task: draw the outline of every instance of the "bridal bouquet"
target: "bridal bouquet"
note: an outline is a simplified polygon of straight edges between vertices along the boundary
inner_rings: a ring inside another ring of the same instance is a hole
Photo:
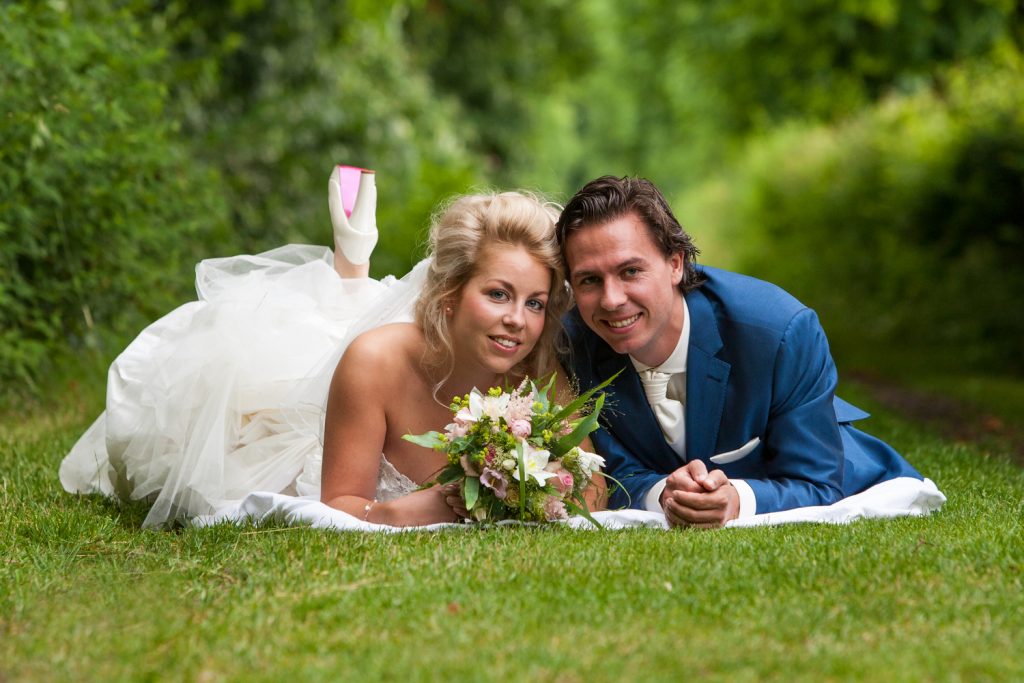
[[[543,522],[566,519],[570,512],[590,517],[583,496],[595,473],[604,465],[604,459],[577,447],[595,428],[606,395],[600,393],[588,415],[574,417],[608,381],[584,393],[563,408],[550,399],[555,380],[553,375],[543,388],[526,378],[515,390],[492,388],[485,394],[476,389],[464,396],[454,398],[451,405],[455,420],[442,432],[431,431],[421,435],[405,435],[406,440],[446,453],[448,463],[441,471],[435,484],[460,482],[463,499],[472,519],[480,522],[513,519],[522,521]]]

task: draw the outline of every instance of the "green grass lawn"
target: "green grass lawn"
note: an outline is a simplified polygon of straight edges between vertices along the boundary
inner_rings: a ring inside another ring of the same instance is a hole
[[[880,413],[865,426],[901,449],[950,498],[942,511],[927,518],[865,521],[846,526],[799,525],[749,530],[592,532],[550,528],[511,528],[386,535],[329,532],[287,527],[220,527],[172,532],[139,531],[143,509],[63,493],[56,478],[57,465],[88,421],[83,410],[68,407],[58,414],[7,421],[0,435],[0,682],[62,680],[304,681],[309,680],[534,680],[545,681],[692,680],[725,681],[788,680],[1024,680],[1024,502],[1024,472],[1001,454],[949,443],[890,414]]]

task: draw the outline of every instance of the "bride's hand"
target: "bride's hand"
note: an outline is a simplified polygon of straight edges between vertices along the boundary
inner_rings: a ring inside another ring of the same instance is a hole
[[[461,493],[461,485],[458,483],[450,483],[441,487],[444,494],[446,503],[459,518],[468,518],[469,514]]]

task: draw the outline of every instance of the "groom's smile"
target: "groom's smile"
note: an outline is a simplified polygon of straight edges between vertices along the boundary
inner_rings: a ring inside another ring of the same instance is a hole
[[[569,234],[565,242],[565,253],[570,275],[570,281],[580,314],[586,324],[618,353],[625,353],[648,365],[655,366],[666,360],[674,348],[683,324],[683,308],[678,285],[682,277],[682,258],[678,255],[666,257],[657,246],[646,227],[635,214],[630,213],[602,224],[586,226]]]
[[[610,327],[616,330],[621,331],[627,328],[640,319],[641,315],[642,314],[638,313],[623,320],[613,321],[606,321],[606,324]]]

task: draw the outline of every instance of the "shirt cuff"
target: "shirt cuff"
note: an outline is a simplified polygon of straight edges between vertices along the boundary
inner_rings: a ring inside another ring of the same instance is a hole
[[[756,514],[756,497],[751,486],[745,480],[739,479],[729,479],[729,483],[733,485],[739,495],[739,510],[737,518],[740,519],[752,516]]]
[[[653,485],[644,498],[644,509],[648,511],[657,512],[663,512],[664,509],[660,503],[660,497],[667,483],[667,477],[660,480]]]

